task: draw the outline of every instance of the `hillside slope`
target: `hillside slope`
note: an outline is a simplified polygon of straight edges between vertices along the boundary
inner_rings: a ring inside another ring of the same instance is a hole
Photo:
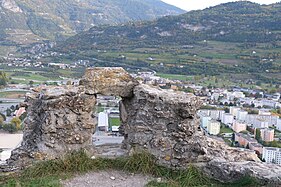
[[[130,65],[139,68],[148,68],[158,72],[167,73],[189,75],[204,75],[221,76],[223,80],[227,77],[232,80],[240,80],[246,83],[255,80],[259,80],[268,83],[281,84],[281,78],[281,3],[266,5],[261,5],[245,1],[240,1],[220,5],[203,10],[193,11],[177,16],[168,16],[149,22],[144,22],[130,23],[117,26],[112,26],[94,27],[87,31],[70,38],[65,42],[59,44],[57,50],[70,54],[75,58],[87,58],[93,61],[93,65],[107,66],[116,64],[126,66]],[[95,61],[94,59],[104,60],[102,61]]]
[[[43,39],[61,39],[60,36],[65,36],[72,35],[78,32],[86,30],[93,26],[107,24],[113,25],[130,21],[141,20],[150,20],[167,15],[184,13],[184,11],[175,7],[166,4],[159,0],[76,0],[39,0],[0,0],[0,38],[2,42],[6,39],[18,43],[32,42]]]
[[[72,49],[78,43],[82,44],[84,49],[90,48],[96,46],[101,47],[111,45],[108,47],[122,47],[126,46],[137,47],[145,47],[159,45],[175,44],[185,45],[192,44],[198,41],[208,40],[212,40],[228,42],[275,42],[281,40],[281,4],[279,3],[266,6],[254,3],[242,1],[242,2],[227,3],[214,7],[203,10],[189,12],[185,14],[177,16],[170,16],[164,17],[152,22],[134,23],[119,26],[101,27],[95,27],[70,39],[64,44]]]

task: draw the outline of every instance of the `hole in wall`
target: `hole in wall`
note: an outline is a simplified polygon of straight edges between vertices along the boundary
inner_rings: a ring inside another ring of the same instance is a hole
[[[121,124],[120,115],[119,102],[121,101],[121,97],[113,96],[97,95],[97,103],[95,107],[95,112],[97,119],[97,125],[96,130],[93,136],[93,141],[94,145],[115,144],[121,144],[124,139],[124,138],[119,132],[119,128]]]

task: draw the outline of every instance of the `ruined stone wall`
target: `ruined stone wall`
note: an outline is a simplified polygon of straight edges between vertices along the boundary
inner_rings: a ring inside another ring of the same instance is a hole
[[[265,185],[270,184],[277,186],[281,184],[281,166],[262,163],[254,152],[229,147],[222,141],[202,134],[199,128],[199,122],[196,113],[202,103],[200,99],[191,94],[169,90],[164,90],[151,86],[140,84],[121,68],[94,68],[88,69],[79,86],[49,87],[42,89],[36,89],[32,94],[28,95],[26,102],[28,114],[25,124],[23,141],[20,147],[14,150],[7,166],[0,166],[0,171],[7,171],[20,168],[29,165],[32,161],[53,159],[62,156],[70,151],[82,149],[88,150],[95,149],[92,145],[92,138],[96,125],[96,120],[93,114],[93,109],[96,103],[96,94],[113,95],[123,97],[120,105],[121,131],[124,135],[123,147],[131,154],[146,151],[156,157],[159,164],[174,168],[185,168],[190,164],[197,166],[206,174],[218,180],[225,182],[236,180],[243,176],[248,175],[255,177]]]
[[[186,167],[190,163],[208,162],[218,157],[223,161],[244,161],[248,160],[255,161],[259,161],[255,153],[246,151],[242,151],[228,147],[225,143],[204,136],[199,130],[199,122],[197,114],[197,110],[201,107],[202,101],[197,97],[192,94],[181,92],[175,92],[171,90],[164,90],[146,85],[137,85],[134,90],[134,97],[127,99],[123,99],[120,106],[122,126],[125,136],[124,147],[133,153],[136,152],[147,151],[155,156],[158,160],[160,164],[171,167],[182,168]]]
[[[26,96],[27,113],[28,113],[27,117],[24,123],[24,136],[20,147],[14,150],[10,159],[9,162],[20,167],[28,164],[32,159],[37,160],[46,160],[60,157],[71,151],[83,148],[90,150],[92,147],[92,136],[95,130],[96,124],[96,120],[93,114],[93,107],[96,103],[96,99],[95,95],[86,94],[82,88],[70,86],[63,87],[48,87],[40,88],[31,93]]]

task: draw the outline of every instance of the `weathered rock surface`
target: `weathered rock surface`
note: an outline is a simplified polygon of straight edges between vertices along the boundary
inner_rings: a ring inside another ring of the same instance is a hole
[[[171,167],[182,168],[186,167],[189,163],[208,162],[215,158],[220,158],[226,161],[242,161],[249,160],[260,161],[254,153],[228,147],[226,144],[202,135],[198,130],[199,126],[198,118],[196,113],[202,103],[200,99],[192,94],[188,94],[181,92],[174,92],[170,90],[164,90],[146,85],[140,85],[135,87],[133,97],[129,99],[123,99],[120,105],[122,127],[125,137],[124,146],[132,152],[147,151],[151,153],[158,159],[160,164]]]
[[[215,179],[225,182],[235,181],[246,175],[249,175],[258,179],[262,185],[272,184],[276,186],[281,185],[281,166],[262,163],[254,152],[245,149],[231,148],[222,141],[203,135],[199,130],[199,123],[196,113],[202,102],[198,98],[191,94],[164,90],[146,85],[137,85],[134,90],[134,96],[131,98],[123,99],[120,105],[122,128],[125,137],[124,146],[131,153],[147,151],[155,156],[158,160],[159,164],[174,168],[185,168],[191,163],[199,167],[206,174]]]
[[[132,76],[122,68],[89,68],[91,69],[87,69],[85,74],[81,81],[80,80],[80,85],[81,85],[85,86],[86,90],[87,93],[94,94],[111,95],[123,97],[130,97],[132,96],[134,87],[138,84],[138,82],[132,78]]]
[[[223,160],[218,159],[214,159],[206,164],[206,165],[201,166],[203,172],[211,177],[223,182],[229,182],[234,181],[244,176],[251,176],[257,179],[258,180],[260,185],[263,186],[270,186],[274,187],[281,186],[281,169],[280,165],[263,163],[261,162],[252,162],[248,161],[234,162],[227,162]]]
[[[26,120],[24,123],[24,136],[20,147],[14,150],[10,159],[8,162],[13,163],[19,161],[19,165],[27,165],[30,159],[37,160],[44,160],[57,158],[62,156],[68,152],[81,149],[91,149],[92,141],[92,135],[95,130],[96,124],[96,119],[92,117],[93,111],[93,107],[96,103],[96,99],[94,95],[89,95],[77,87],[48,87],[41,89],[37,89],[38,92],[35,92],[27,95],[26,102],[28,115]]]

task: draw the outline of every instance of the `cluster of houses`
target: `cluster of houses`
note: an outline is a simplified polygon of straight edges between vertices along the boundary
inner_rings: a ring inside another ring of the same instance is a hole
[[[106,96],[98,95],[97,100],[97,107],[99,107],[103,109],[103,111],[99,112],[98,113],[98,131],[108,132],[117,133],[119,132],[119,126],[115,124],[110,124],[110,119],[118,119],[120,118],[120,114],[118,106],[119,104],[120,99],[118,97],[112,96]]]
[[[281,108],[281,104],[279,101],[280,97],[280,93],[270,94],[266,94],[263,92],[255,90],[233,88],[233,90],[229,91],[226,89],[217,88],[212,90],[208,94],[208,100],[210,104],[219,103],[225,105],[227,105],[231,103],[236,104],[241,106],[245,105],[254,107],[255,108],[265,108],[263,107],[270,108]],[[244,93],[248,93],[251,97],[246,97]],[[259,97],[256,96],[258,95]]]
[[[279,142],[279,138],[275,138],[275,129],[281,131],[281,119],[277,116],[273,115],[269,112],[264,110],[259,110],[259,114],[250,114],[246,111],[239,107],[229,107],[229,113],[227,113],[223,110],[201,110],[198,112],[201,122],[201,126],[204,131],[210,135],[218,135],[232,139],[234,145],[237,144],[237,146],[247,148],[255,151],[258,155],[262,155],[262,158],[267,162],[277,163],[277,157],[273,160],[268,158],[269,152],[272,153],[275,149],[278,156],[281,149],[273,147],[268,148],[263,146],[262,144],[258,142],[256,133],[259,132],[259,138],[261,142],[266,142],[266,143],[275,141]],[[230,129],[234,132],[232,133],[221,133],[221,127],[223,126]]]
[[[9,57],[5,57],[3,58],[7,61],[6,62],[1,64],[8,66],[9,67],[28,67],[41,68],[52,67],[62,69],[72,69],[80,67],[88,67],[90,62],[89,60],[78,60],[74,62],[70,63],[52,63],[54,62],[48,63],[43,63],[40,59],[42,58],[40,57],[35,58],[37,59],[27,58],[19,58]]]
[[[162,78],[156,75],[156,72],[139,72],[135,74],[131,74],[134,78],[140,81],[141,83],[146,84],[153,85],[157,85],[161,86],[171,83],[180,82],[178,81],[171,80],[163,78]]]

